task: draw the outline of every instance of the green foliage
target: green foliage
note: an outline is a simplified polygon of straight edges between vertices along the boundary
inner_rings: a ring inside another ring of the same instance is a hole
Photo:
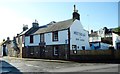
[[[113,30],[115,32],[120,32],[120,27],[118,27]]]

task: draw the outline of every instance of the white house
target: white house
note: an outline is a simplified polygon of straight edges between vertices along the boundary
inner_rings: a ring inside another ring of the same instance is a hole
[[[27,54],[30,55],[28,56],[43,58],[61,59],[68,59],[73,55],[79,55],[79,51],[82,50],[86,50],[90,49],[88,34],[88,31],[84,30],[84,29],[80,21],[80,16],[76,9],[75,11],[75,5],[74,7],[73,18],[71,19],[66,20],[58,22],[51,23],[40,27],[39,28],[37,31],[33,32],[32,31],[29,35],[25,36],[25,46],[27,51],[27,49],[31,52]],[[37,22],[33,22],[36,23],[37,25]]]
[[[120,33],[113,33],[115,32],[112,33],[113,37],[113,45],[115,49],[120,49]]]
[[[108,49],[110,49],[108,48],[112,46],[112,33],[111,35],[112,31],[111,30],[113,29],[108,29],[106,30],[104,29],[105,27],[104,28],[97,31],[92,32],[94,31],[92,30],[91,29],[91,34],[89,34],[89,40],[91,48],[91,49],[95,50],[94,49],[98,50],[101,49],[105,49],[103,50]]]

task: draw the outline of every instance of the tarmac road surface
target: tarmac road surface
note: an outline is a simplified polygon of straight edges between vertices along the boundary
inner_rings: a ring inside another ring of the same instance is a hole
[[[0,63],[0,73],[9,72],[20,72],[18,73],[25,72],[118,72],[118,64],[113,64],[97,63],[82,63],[67,61],[58,60],[54,60],[38,59],[19,59],[7,57],[3,57],[5,58],[0,59],[1,60]]]

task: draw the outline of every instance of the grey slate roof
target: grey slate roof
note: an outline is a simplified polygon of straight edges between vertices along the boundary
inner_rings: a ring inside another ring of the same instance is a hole
[[[26,30],[21,32],[19,35],[24,35],[29,29]]]
[[[98,37],[98,35],[96,31],[95,33],[93,33],[89,34],[89,37]]]
[[[57,22],[51,25],[47,25],[46,27],[40,28],[34,33],[32,34],[37,34],[49,32],[57,31],[67,29],[72,25],[73,21],[73,19],[70,19],[68,20]]]
[[[25,34],[26,36],[29,35],[30,35],[36,32],[39,28],[40,27],[36,28],[33,28],[33,27],[29,29]]]

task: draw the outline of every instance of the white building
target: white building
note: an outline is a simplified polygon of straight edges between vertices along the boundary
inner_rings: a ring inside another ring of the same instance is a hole
[[[71,19],[66,20],[58,22],[55,22],[51,24],[48,24],[44,26],[39,27],[38,31],[32,32],[28,35],[25,37],[25,41],[26,51],[28,47],[30,52],[31,53],[28,53],[29,56],[41,58],[45,58],[60,59],[67,59],[71,57],[73,55],[79,55],[79,51],[82,50],[86,50],[90,49],[89,43],[88,32],[89,31],[84,30],[84,29],[80,21],[80,16],[77,12],[77,10],[75,10],[75,5],[74,7],[73,18]],[[37,25],[37,22],[33,22],[36,23]]]
[[[91,49],[95,50],[94,49],[98,50],[96,49],[110,49],[108,48],[112,46],[112,29],[107,29],[105,26],[104,28],[97,31],[92,32],[94,31],[92,30],[91,29],[91,34],[89,34],[89,40],[91,48]]]
[[[113,37],[113,45],[115,49],[120,49],[120,33],[112,33]]]

